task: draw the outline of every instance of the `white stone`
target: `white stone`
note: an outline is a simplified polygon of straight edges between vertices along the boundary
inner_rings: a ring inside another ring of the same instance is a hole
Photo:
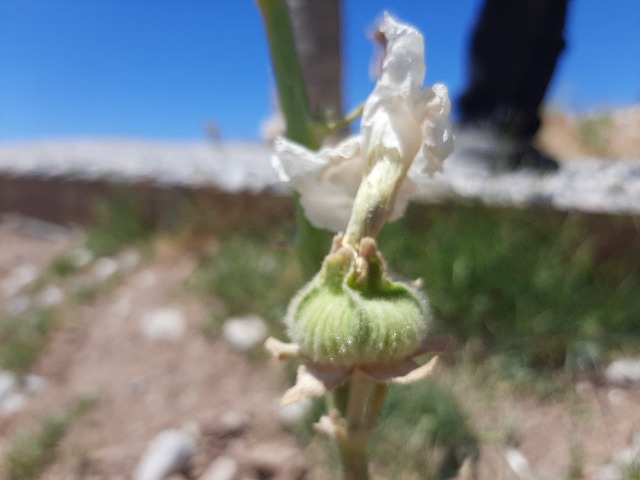
[[[35,281],[38,278],[39,272],[38,268],[32,264],[24,264],[15,268],[2,282],[1,286],[5,297],[10,297],[15,295],[28,285]]]
[[[248,428],[250,421],[249,415],[241,411],[233,410],[229,410],[220,416],[216,425],[216,431],[222,436],[228,437],[229,436],[238,436]]]
[[[26,295],[18,295],[13,297],[8,298],[5,303],[5,312],[10,315],[17,315],[23,313],[30,307],[31,303],[30,298]]]
[[[118,262],[114,259],[110,257],[101,257],[97,261],[93,267],[92,271],[94,276],[98,281],[102,281],[106,280],[112,276],[118,271],[119,267]]]
[[[597,480],[622,480],[622,478],[619,467],[613,464],[607,464],[599,469],[598,473]]]
[[[32,374],[28,374],[25,379],[24,389],[27,393],[31,394],[35,394],[40,392],[44,390],[47,385],[47,380],[43,377],[38,375]]]
[[[610,384],[618,386],[625,386],[640,383],[640,359],[621,359],[613,362],[607,367],[604,373],[605,378]]]
[[[505,458],[508,464],[511,469],[517,476],[521,478],[525,478],[531,475],[531,468],[529,462],[522,452],[514,448],[507,448],[505,451]]]
[[[191,433],[178,429],[170,429],[162,432],[155,436],[149,444],[135,469],[133,476],[133,480],[161,480],[170,475],[186,471],[189,468],[191,461],[197,450],[197,445],[194,437]]]
[[[238,472],[238,466],[235,460],[228,456],[220,456],[210,463],[206,470],[199,478],[199,480],[233,480],[236,476]]]
[[[176,308],[170,308],[160,308],[143,314],[140,320],[140,327],[144,335],[151,340],[175,340],[179,339],[184,335],[186,328],[186,320],[183,312]]]
[[[6,397],[10,394],[13,393],[17,386],[16,378],[14,374],[8,371],[0,371],[0,402]]]
[[[6,415],[10,415],[16,412],[21,410],[25,407],[26,403],[26,397],[23,393],[19,392],[11,392],[3,398],[0,402],[0,413]]]
[[[55,285],[49,284],[41,291],[40,291],[36,297],[36,304],[41,307],[53,307],[59,305],[64,299],[64,294],[63,290],[59,287]]]
[[[295,425],[306,419],[313,406],[313,399],[309,398],[305,398],[296,402],[284,405],[279,399],[277,402],[277,408],[278,416],[285,425]]]
[[[258,345],[265,340],[267,333],[267,327],[265,322],[260,316],[254,315],[250,315],[243,317],[236,317],[230,318],[223,324],[222,334],[223,338],[233,347],[241,351],[246,351]]]
[[[94,255],[92,251],[85,247],[79,247],[72,250],[68,255],[74,267],[78,268],[82,268],[86,266],[92,262],[94,258]]]

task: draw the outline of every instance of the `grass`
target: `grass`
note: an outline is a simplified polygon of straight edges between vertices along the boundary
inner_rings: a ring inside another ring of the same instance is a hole
[[[640,457],[636,457],[628,463],[620,465],[619,469],[620,473],[620,480],[640,480]]]
[[[19,315],[0,317],[0,366],[4,369],[9,370],[20,376],[27,374],[39,356],[42,349],[46,343],[48,334],[54,323],[55,317],[54,312],[50,309],[39,309],[28,311]]]
[[[412,206],[403,219],[386,227],[379,241],[392,272],[399,272],[407,281],[422,277],[434,314],[433,333],[453,334],[460,340],[452,358],[474,366],[476,372],[484,372],[489,385],[503,384],[512,391],[531,391],[543,398],[565,393],[556,376],[549,373],[588,369],[620,351],[637,352],[640,339],[636,318],[640,317],[640,219],[632,217],[598,216],[531,209],[500,209],[477,205]],[[372,447],[372,458],[394,459],[375,468],[389,478],[420,473],[418,478],[449,479],[465,459],[476,457],[479,439],[449,388],[429,382],[391,390]],[[219,252],[203,258],[196,277],[202,291],[215,295],[226,307],[215,315],[218,322],[223,315],[255,312],[264,315],[274,327],[274,333],[284,339],[280,320],[293,293],[304,284],[287,235],[260,235],[238,232],[220,238]],[[577,457],[569,475],[579,476],[581,460]],[[303,442],[311,441],[307,431],[296,432]]]
[[[595,218],[543,210],[493,209],[488,207],[455,205],[410,210],[403,220],[389,226],[379,242],[393,269],[410,278],[423,277],[436,319],[435,331],[454,334],[464,342],[474,340],[482,355],[499,352],[528,367],[553,369],[564,366],[568,354],[575,346],[591,342],[606,351],[613,349],[637,348],[639,337],[635,320],[640,314],[640,273],[637,219],[618,217]]]
[[[133,190],[122,189],[109,201],[102,201],[94,204],[94,224],[88,231],[86,247],[98,256],[110,255],[129,245],[143,246],[147,245],[154,231],[155,227],[153,220],[137,199]]]
[[[455,477],[463,462],[468,458],[475,459],[479,453],[478,440],[470,424],[467,416],[459,406],[453,394],[447,387],[435,382],[423,382],[407,386],[391,387],[381,415],[379,427],[375,433],[371,447],[373,459],[386,459],[385,463],[376,467],[384,472],[383,478],[397,478],[407,472],[421,472],[421,478],[438,480]]]
[[[95,403],[95,398],[85,398],[80,400],[72,407],[66,411],[52,414],[43,419],[39,430],[34,432],[21,432],[17,437],[12,447],[5,455],[6,472],[8,480],[34,480],[40,477],[50,463],[55,459],[57,448],[71,424],[85,414],[89,412]]]
[[[581,120],[578,129],[579,137],[582,144],[590,154],[601,156],[606,156],[610,146],[613,126],[613,121],[611,117],[606,115],[596,115]]]
[[[206,254],[202,256],[197,270],[191,280],[191,284],[199,293],[221,299],[224,307],[213,312],[205,329],[215,333],[224,319],[231,316],[253,313],[261,315],[270,324],[273,334],[282,333],[281,320],[285,313],[288,302],[303,283],[294,249],[287,241],[287,232],[283,231],[271,232],[270,238],[252,235],[232,234],[221,238],[219,251],[214,254]]]

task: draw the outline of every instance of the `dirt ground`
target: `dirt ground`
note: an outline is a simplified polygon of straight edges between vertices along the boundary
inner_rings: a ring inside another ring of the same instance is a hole
[[[93,398],[97,402],[87,415],[73,423],[59,448],[57,456],[42,478],[49,480],[88,479],[124,479],[129,477],[151,438],[165,429],[194,424],[199,432],[198,449],[193,474],[196,479],[211,461],[223,454],[235,460],[239,468],[238,479],[263,479],[326,478],[325,471],[305,457],[292,435],[283,428],[277,414],[277,401],[284,388],[281,366],[271,362],[258,361],[234,350],[221,340],[210,340],[201,332],[201,323],[208,310],[201,300],[185,292],[184,281],[196,266],[193,252],[169,240],[157,240],[152,260],[143,259],[121,275],[113,288],[103,290],[90,302],[64,301],[59,307],[61,321],[32,372],[45,378],[47,385],[42,391],[29,397],[25,408],[14,414],[0,414],[0,455],[7,451],[20,430],[38,428],[43,416],[68,407],[80,399]],[[570,399],[541,401],[532,395],[520,395],[501,383],[480,389],[472,374],[440,370],[442,381],[452,382],[483,440],[478,479],[554,479],[575,478],[598,479],[600,468],[630,446],[640,430],[640,391],[601,385],[591,380],[579,380]],[[19,266],[29,263],[42,271],[55,256],[82,241],[82,233],[62,230],[52,235],[28,227],[28,222],[0,222],[0,282]],[[185,313],[186,331],[176,338],[150,339],[141,332],[139,319],[148,311],[159,308],[176,308]],[[528,466],[507,453],[507,443],[528,460]],[[583,476],[568,477],[568,471],[577,463]]]

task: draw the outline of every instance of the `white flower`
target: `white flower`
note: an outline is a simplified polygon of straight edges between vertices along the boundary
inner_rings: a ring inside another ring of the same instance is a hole
[[[307,217],[315,226],[334,231],[344,231],[348,222],[347,237],[374,236],[385,223],[401,216],[411,195],[424,177],[441,170],[442,162],[453,148],[448,92],[444,85],[422,88],[426,70],[424,58],[424,43],[422,35],[412,27],[398,22],[386,13],[379,28],[386,51],[380,76],[364,107],[360,134],[351,136],[334,147],[314,152],[283,138],[278,138],[275,143],[274,165],[283,180],[290,181],[300,194],[300,201]]]

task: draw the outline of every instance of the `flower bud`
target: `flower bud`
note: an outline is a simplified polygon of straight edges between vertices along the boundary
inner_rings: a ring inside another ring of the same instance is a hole
[[[413,288],[402,283],[392,281],[387,277],[385,265],[374,241],[369,238],[363,239],[357,252],[352,246],[340,243],[341,238],[337,237],[333,250],[325,259],[321,270],[294,298],[289,307],[286,319],[289,337],[300,346],[300,353],[315,363],[339,366],[370,365],[399,362],[414,352],[426,335],[428,310],[426,300]]]

